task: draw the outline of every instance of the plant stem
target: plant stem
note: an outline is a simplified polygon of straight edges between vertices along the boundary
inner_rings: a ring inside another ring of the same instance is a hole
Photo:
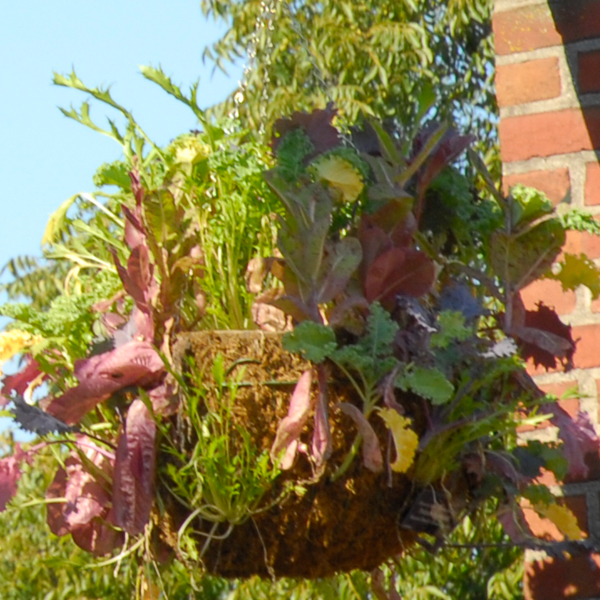
[[[362,442],[362,435],[358,434],[355,439],[350,449],[346,455],[342,463],[333,474],[330,479],[331,482],[334,482],[342,476],[348,469],[352,463],[359,449]]]

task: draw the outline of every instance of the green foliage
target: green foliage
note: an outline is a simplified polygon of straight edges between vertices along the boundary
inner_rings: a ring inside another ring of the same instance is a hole
[[[355,344],[345,345],[331,354],[331,359],[348,373],[358,375],[361,384],[357,387],[363,391],[365,404],[364,411],[367,415],[371,412],[373,403],[379,395],[375,392],[378,383],[384,375],[390,372],[398,362],[392,355],[392,343],[399,328],[398,324],[392,320],[388,312],[378,303],[373,303],[370,308],[370,312],[367,318],[365,332]]]
[[[87,275],[79,277],[77,293],[56,296],[45,310],[40,310],[32,304],[7,304],[0,306],[0,315],[11,318],[16,327],[33,335],[41,336],[44,340],[31,350],[45,368],[53,372],[62,365],[72,369],[75,360],[85,357],[99,330],[98,320],[100,315],[91,309],[96,302],[112,297],[121,287],[121,283],[117,276],[110,271],[100,271],[91,276]],[[58,350],[58,353],[53,353],[51,349]]]
[[[468,122],[470,128],[489,144],[495,137],[493,114],[497,111],[493,84],[494,56],[490,23],[492,4],[489,0],[470,0],[450,3],[446,0],[365,0],[341,3],[337,0],[273,3],[256,0],[240,3],[229,0],[202,0],[203,13],[225,23],[228,31],[206,51],[204,56],[222,70],[249,50],[252,57],[251,68],[241,92],[243,101],[236,104],[236,93],[232,95],[214,111],[223,115],[236,108],[244,122],[257,132],[263,125],[267,133],[276,118],[296,110],[305,110],[334,101],[346,123],[354,123],[361,114],[402,120],[407,127],[413,127],[430,108],[441,119],[451,116],[457,121]]]
[[[454,341],[464,341],[473,335],[473,330],[465,325],[465,317],[462,312],[451,310],[442,310],[437,317],[437,325],[440,329],[431,335],[431,346],[434,348],[439,348],[443,349],[448,347]]]
[[[166,447],[173,460],[165,465],[170,491],[182,504],[189,508],[190,514],[180,528],[178,534],[179,550],[186,559],[194,563],[200,561],[220,523],[229,525],[226,534],[220,533],[219,538],[230,533],[233,526],[244,522],[258,510],[261,500],[279,474],[279,469],[271,464],[268,451],[258,452],[249,433],[241,425],[233,423],[232,410],[235,405],[237,391],[244,378],[244,367],[240,368],[235,375],[225,370],[222,354],[216,356],[212,370],[212,384],[206,384],[202,373],[198,373],[192,364],[189,384],[185,382],[186,402],[181,417],[186,420],[193,444],[193,452],[182,451],[172,440]],[[200,551],[191,537],[195,518],[203,519],[215,524]]]
[[[115,566],[94,567],[94,557],[75,546],[70,537],[58,538],[48,531],[45,521],[45,507],[39,499],[50,482],[54,467],[54,459],[48,455],[38,455],[33,465],[25,468],[20,481],[18,494],[7,511],[0,514],[0,532],[4,541],[0,555],[0,583],[2,590],[2,597],[8,600],[66,600],[73,597],[92,600],[99,598],[115,600],[130,600],[135,589],[138,568],[132,560],[123,561],[117,571],[118,577],[114,576]]]
[[[333,353],[336,348],[337,344],[334,331],[329,327],[309,321],[301,322],[292,332],[285,333],[283,340],[283,346],[287,351],[299,353],[306,359],[318,364]]]
[[[430,368],[415,366],[396,379],[396,384],[401,388],[405,390],[409,389],[418,395],[431,400],[433,405],[439,405],[447,402],[454,396],[454,387],[444,374],[436,368]]]
[[[560,281],[563,290],[574,290],[581,285],[585,285],[590,291],[594,300],[600,296],[600,272],[592,260],[588,258],[583,254],[577,255],[565,253],[563,261],[559,262],[557,272],[549,271],[544,278],[552,279]]]

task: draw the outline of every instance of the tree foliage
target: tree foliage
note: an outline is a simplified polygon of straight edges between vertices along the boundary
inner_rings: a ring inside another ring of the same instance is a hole
[[[488,0],[340,0],[265,1],[201,0],[203,14],[225,22],[228,28],[225,34],[205,51],[205,59],[222,69],[249,53],[245,79],[241,88],[213,110],[218,114],[235,110],[252,129],[268,131],[277,118],[297,110],[309,110],[333,100],[347,123],[354,123],[360,114],[400,120],[408,128],[420,121],[420,114],[432,108],[437,119],[450,118],[474,133],[490,148],[495,138],[494,116],[497,110],[493,80],[493,50],[490,21],[492,2]]]

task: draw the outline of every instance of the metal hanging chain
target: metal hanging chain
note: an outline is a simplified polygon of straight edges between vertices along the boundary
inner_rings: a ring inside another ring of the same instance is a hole
[[[234,107],[230,114],[231,118],[235,119],[239,118],[240,108],[247,98],[249,77],[252,72],[258,70],[258,54],[261,43],[261,39],[265,39],[264,48],[264,60],[263,79],[264,83],[259,104],[259,117],[260,121],[259,132],[264,133],[266,118],[267,87],[270,81],[269,71],[273,48],[273,41],[272,34],[274,30],[273,21],[277,11],[277,5],[281,0],[260,0],[261,11],[255,23],[254,29],[248,42],[247,49],[248,58],[244,67],[242,78],[238,83],[239,88],[234,97]]]
[[[304,33],[300,22],[294,10],[296,1],[276,0],[261,0],[260,5],[261,10],[247,45],[248,60],[245,65],[242,78],[239,82],[239,88],[234,97],[234,107],[229,116],[235,119],[239,118],[240,108],[247,98],[250,75],[253,71],[257,71],[259,66],[258,55],[261,48],[261,40],[264,40],[262,51],[264,58],[262,72],[263,83],[259,107],[259,132],[264,135],[267,118],[266,109],[269,101],[268,94],[268,85],[270,81],[269,71],[272,64],[274,21],[279,9],[289,18],[291,27],[298,41],[301,48],[305,53],[311,66],[312,75],[315,79],[318,87],[325,97],[327,103],[336,104],[331,92],[332,86],[326,79],[324,73],[311,49],[309,40]],[[353,142],[346,132],[341,131],[340,135],[346,144],[353,147]]]

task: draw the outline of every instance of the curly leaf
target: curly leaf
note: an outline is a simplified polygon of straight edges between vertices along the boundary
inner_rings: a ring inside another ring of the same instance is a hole
[[[455,341],[464,341],[472,335],[472,329],[465,326],[465,318],[462,312],[451,310],[443,310],[438,316],[437,323],[440,330],[431,335],[431,345],[435,348],[445,348]]]
[[[405,473],[412,466],[419,443],[419,439],[415,431],[410,428],[411,420],[401,415],[395,410],[387,408],[379,409],[379,415],[385,422],[392,434],[396,450],[396,460],[390,466],[396,472]]]
[[[396,384],[403,389],[409,389],[418,395],[428,399],[435,405],[443,404],[449,401],[452,397],[454,393],[454,387],[452,384],[441,371],[435,368],[428,368],[415,366],[409,373],[398,378]]]
[[[330,355],[336,349],[337,344],[334,332],[330,327],[309,321],[304,321],[295,327],[294,331],[286,333],[283,337],[283,348],[288,351],[301,354],[306,359],[318,364]]]
[[[361,176],[353,165],[348,161],[339,156],[329,155],[312,164],[317,178],[326,181],[341,194],[342,198],[345,202],[353,202],[361,192],[364,186]]]

